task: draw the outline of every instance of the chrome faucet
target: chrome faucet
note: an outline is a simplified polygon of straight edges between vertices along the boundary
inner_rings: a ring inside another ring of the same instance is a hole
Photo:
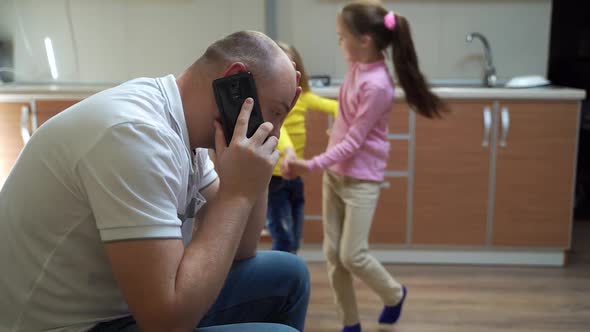
[[[495,86],[497,80],[496,71],[495,67],[493,63],[491,48],[487,39],[483,34],[477,32],[473,32],[466,35],[466,41],[470,43],[472,42],[474,38],[480,39],[484,47],[486,64],[484,72],[483,84],[488,87],[492,87]]]

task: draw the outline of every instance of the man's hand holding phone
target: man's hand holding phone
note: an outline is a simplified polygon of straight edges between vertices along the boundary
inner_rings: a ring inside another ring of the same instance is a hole
[[[220,196],[232,196],[246,199],[253,204],[268,185],[273,169],[279,158],[279,153],[276,149],[278,138],[269,135],[273,128],[272,124],[268,122],[263,123],[249,139],[247,135],[248,125],[254,102],[252,98],[247,98],[243,104],[235,126],[232,139],[228,147],[223,128],[219,122],[215,122],[215,141],[220,183]]]

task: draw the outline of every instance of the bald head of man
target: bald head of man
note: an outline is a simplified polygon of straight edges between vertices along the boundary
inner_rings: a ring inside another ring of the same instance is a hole
[[[214,148],[214,122],[220,120],[220,115],[216,105],[212,87],[212,81],[219,78],[247,71],[251,72],[256,82],[258,100],[264,120],[273,124],[273,129],[269,135],[279,137],[280,128],[286,116],[294,104],[299,94],[298,79],[297,73],[292,62],[274,41],[262,33],[253,31],[241,31],[229,35],[211,44],[200,58],[178,77],[177,81],[180,92],[188,128],[191,147],[199,147]]]

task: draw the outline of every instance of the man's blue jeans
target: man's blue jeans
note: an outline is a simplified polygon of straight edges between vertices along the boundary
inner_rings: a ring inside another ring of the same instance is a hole
[[[297,256],[287,253],[276,251],[259,251],[256,257],[235,263],[227,277],[225,284],[216,301],[194,331],[201,332],[251,332],[258,331],[265,332],[269,331],[284,332],[303,331],[310,290],[309,275],[306,264]],[[132,317],[126,317],[111,322],[101,323],[94,328],[91,332],[135,332],[140,330]]]
[[[294,253],[298,251],[301,241],[304,218],[304,190],[303,181],[299,178],[292,180],[285,180],[277,176],[273,176],[269,188],[267,216],[267,226],[272,238],[272,249]]]

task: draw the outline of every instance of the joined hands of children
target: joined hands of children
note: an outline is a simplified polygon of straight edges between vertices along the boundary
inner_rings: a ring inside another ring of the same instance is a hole
[[[284,157],[280,164],[281,169],[282,177],[286,179],[291,180],[306,174],[310,171],[304,159],[298,159],[293,148],[287,147],[284,152]]]

